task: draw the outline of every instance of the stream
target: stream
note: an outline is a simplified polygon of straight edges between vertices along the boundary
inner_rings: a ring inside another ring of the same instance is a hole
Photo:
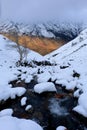
[[[72,92],[68,92],[60,87],[56,85],[57,91],[57,93],[52,92],[54,93],[47,92],[40,94],[36,94],[33,90],[34,85],[38,82],[34,81],[31,81],[31,83],[27,84],[22,81],[21,83],[17,83],[17,81],[13,81],[9,83],[12,84],[13,87],[17,87],[17,86],[21,87],[21,85],[27,89],[26,93],[21,97],[16,97],[16,99],[9,99],[5,102],[2,102],[0,105],[0,110],[2,110],[8,108],[12,108],[14,112],[13,115],[14,116],[20,118],[30,119],[37,122],[38,123],[42,126],[44,130],[56,130],[57,127],[61,125],[66,127],[67,129],[68,130],[87,130],[84,128],[87,128],[87,119],[86,119],[80,115],[72,111],[73,107],[76,106],[77,102],[77,99],[73,97],[73,96]],[[22,106],[21,105],[21,100],[23,97],[27,97],[27,100],[26,105]],[[25,109],[27,105],[31,105],[32,106],[27,112]]]

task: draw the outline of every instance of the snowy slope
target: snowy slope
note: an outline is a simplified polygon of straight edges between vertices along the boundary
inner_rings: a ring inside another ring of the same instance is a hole
[[[0,36],[0,100],[5,100],[9,98],[9,97],[14,98],[15,98],[15,95],[22,96],[20,95],[24,94],[25,90],[24,88],[20,88],[20,92],[19,93],[19,88],[11,88],[11,85],[7,84],[11,81],[17,79],[17,76],[19,73],[16,66],[16,63],[19,59],[19,53],[18,53],[16,48],[12,48],[13,44],[14,45],[16,44],[12,42],[10,42],[2,36]],[[28,52],[27,59],[30,59],[27,61],[31,61],[31,59],[34,60],[39,60],[43,59],[43,57],[37,53],[33,51],[29,50]],[[30,78],[32,78],[28,76],[28,80]],[[34,69],[32,72],[33,74]],[[27,81],[27,78],[26,79]]]
[[[58,64],[58,65],[55,69],[55,76],[51,78],[53,78],[53,80],[56,80],[56,83],[66,87],[66,89],[72,89],[76,88],[78,89],[74,92],[74,96],[77,97],[78,97],[78,104],[73,110],[78,112],[86,117],[87,117],[87,107],[86,103],[87,99],[87,67],[87,29],[82,32],[81,33],[77,38],[65,45],[59,49],[45,56],[45,57],[53,62]]]
[[[9,83],[11,81],[18,79],[18,75],[20,74],[19,68],[20,69],[24,71],[25,71],[25,69],[21,67],[17,67],[16,64],[16,63],[19,59],[19,54],[15,48],[11,48],[16,44],[12,42],[10,42],[2,36],[0,34],[0,104],[1,102],[1,101],[5,101],[10,98],[13,99],[15,99],[17,95],[19,97],[23,95],[26,91],[26,90],[23,86],[19,87],[13,88],[12,87]],[[0,111],[0,129],[3,130],[9,129],[14,130],[22,130],[26,129],[27,130],[31,129],[34,130],[39,129],[37,130],[42,130],[42,128],[36,123],[30,120],[20,119],[15,118],[17,117],[12,117],[11,115],[12,111],[10,112],[10,110],[2,110],[4,111]],[[24,73],[22,76],[21,74],[21,79],[25,79],[26,77],[26,81],[29,82],[33,79],[32,78],[31,74],[35,73],[37,69],[31,69],[25,68],[27,69],[27,73],[25,77]],[[34,61],[34,59],[41,60],[41,57],[43,60],[43,57],[39,55],[39,54],[29,50],[28,55],[29,60],[30,60],[30,56]]]

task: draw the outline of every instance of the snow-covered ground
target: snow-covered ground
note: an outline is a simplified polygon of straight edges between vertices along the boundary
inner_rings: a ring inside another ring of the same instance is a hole
[[[59,65],[57,65],[54,70],[55,71],[55,75],[53,75],[52,79],[55,80],[56,80],[56,84],[60,84],[65,87],[69,90],[74,90],[74,88],[78,88],[77,89],[74,93],[74,96],[78,98],[78,104],[73,110],[81,114],[86,117],[87,117],[87,107],[86,102],[87,98],[87,68],[86,70],[87,64],[87,29],[82,32],[81,33],[77,38],[65,45],[59,49],[45,56],[45,58],[47,58],[53,62],[55,62]]]
[[[68,90],[73,90],[73,95],[78,98],[78,103],[76,107],[72,109],[81,114],[86,117],[87,117],[87,107],[86,103],[87,99],[87,68],[86,70],[87,64],[87,30],[84,30],[77,38],[65,45],[59,49],[43,57],[44,56],[39,55],[39,54],[29,50],[27,57],[28,62],[32,62],[33,63],[33,67],[25,66],[27,67],[22,66],[16,67],[16,63],[19,59],[19,55],[16,49],[16,48],[11,47],[15,45],[15,43],[11,42],[10,42],[2,36],[0,36],[0,101],[5,100],[5,101],[9,98],[13,99],[17,96],[22,96],[26,91],[26,90],[23,86],[14,88],[8,83],[11,81],[16,80],[18,79],[23,80],[27,83],[31,82],[31,81],[35,76],[39,84],[38,84],[34,87],[34,91],[38,93],[40,93],[48,91],[56,91],[55,85],[51,82],[55,82],[55,83],[60,85]],[[41,130],[42,128],[35,123],[29,120],[19,119],[15,117],[9,116],[2,116],[4,115],[3,113],[1,117],[0,115],[0,128],[3,130],[7,129],[5,126],[8,124],[8,129],[14,130],[21,130],[28,129],[37,130],[35,129]],[[52,64],[53,62],[52,66],[46,65],[42,65],[38,66],[31,61],[43,61],[45,60],[49,60]],[[27,104],[26,103],[26,98],[21,99],[21,105]],[[28,110],[30,106],[28,106]],[[1,124],[3,124],[2,126],[1,128]],[[10,126],[11,124],[11,128],[9,128]],[[47,82],[49,81],[50,83]]]
[[[5,101],[9,98],[14,99],[18,96],[20,97],[21,96],[26,92],[26,90],[23,86],[19,87],[13,88],[12,87],[9,83],[9,82],[14,80],[18,78],[18,76],[20,73],[19,68],[22,70],[22,74],[21,79],[25,79],[26,77],[26,81],[30,82],[32,78],[32,74],[36,72],[37,69],[29,69],[27,70],[28,72],[26,76],[25,76],[23,72],[25,72],[27,68],[25,69],[22,68],[22,67],[18,67],[17,68],[16,63],[19,59],[19,54],[18,54],[16,49],[12,46],[16,44],[11,42],[10,42],[2,36],[0,36],[0,103],[2,100]],[[10,130],[8,129],[15,130],[25,130],[23,129],[30,130],[34,130],[39,129],[37,130],[42,130],[42,128],[36,123],[30,120],[20,119],[15,118],[17,117],[12,117],[11,114],[12,114],[12,110],[8,109],[9,110],[4,110],[0,112],[0,129],[3,130]],[[42,56],[32,51],[29,51],[29,55],[28,58],[31,57],[32,57],[33,60],[39,58],[40,60]],[[21,104],[22,106],[26,104],[26,98],[24,98],[21,100]]]

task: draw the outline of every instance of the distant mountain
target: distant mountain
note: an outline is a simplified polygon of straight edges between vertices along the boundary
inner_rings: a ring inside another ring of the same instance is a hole
[[[52,33],[47,31],[44,25],[44,24],[31,25],[22,23],[15,23],[11,21],[7,21],[3,22],[0,22],[0,32],[3,33],[9,33],[13,32],[16,26],[18,27],[18,31],[19,35],[27,35],[38,36],[36,35],[45,37],[50,38],[54,38],[54,35]]]
[[[54,50],[55,50],[64,44],[65,44],[65,41],[60,39],[56,40],[54,37],[54,36],[51,32],[47,31],[44,25],[30,25],[20,24],[16,23],[16,24],[12,22],[1,22],[0,25],[0,33],[2,34],[11,40],[15,42],[16,42],[16,38],[15,38],[14,34],[11,34],[15,31],[17,31],[19,39],[18,37],[18,40],[20,44],[29,48],[32,50],[33,50],[40,53],[42,55],[48,54],[49,53],[53,51]],[[17,25],[17,30],[15,30],[15,28]]]
[[[78,36],[81,31],[83,30],[83,26],[82,23],[53,23],[47,22],[49,23],[34,24],[30,25],[30,24],[19,23],[15,23],[12,21],[6,21],[4,22],[0,22],[0,32],[3,33],[11,33],[15,30],[20,34],[18,35],[23,35],[36,36],[49,38],[60,39],[64,40],[69,41],[73,39]]]
[[[82,25],[78,24],[61,24],[61,25],[58,23],[55,24],[51,23],[40,24],[34,25],[36,24],[32,25],[20,23],[15,23],[11,21],[12,22],[6,21],[4,22],[0,22],[0,33],[2,34],[11,40],[15,42],[16,42],[16,40],[14,34],[14,33],[18,33],[17,34],[19,38],[18,39],[20,44],[29,48],[35,51],[40,53],[41,55],[45,55],[55,50],[65,44],[69,41],[73,39],[77,36],[78,36],[82,29]]]

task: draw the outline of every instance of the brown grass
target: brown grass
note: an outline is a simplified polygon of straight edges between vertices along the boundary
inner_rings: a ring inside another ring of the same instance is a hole
[[[55,39],[45,38],[41,38],[33,36],[33,37],[22,35],[23,36],[19,36],[18,39],[18,40],[20,44],[21,45],[25,46],[31,49],[32,50],[33,50],[41,54],[41,55],[45,55],[55,50],[65,44],[65,41],[61,40],[57,40],[57,42]],[[16,42],[16,40],[14,36],[9,34],[2,34],[5,36],[9,39],[15,42]]]

